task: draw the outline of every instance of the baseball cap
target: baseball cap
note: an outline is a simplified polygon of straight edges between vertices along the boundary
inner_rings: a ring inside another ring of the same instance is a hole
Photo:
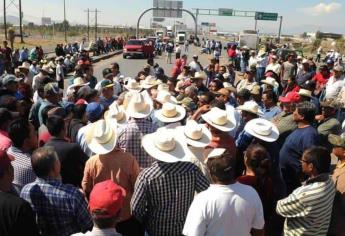
[[[5,86],[10,83],[13,82],[19,82],[21,79],[16,78],[14,75],[10,74],[6,75],[2,80],[2,84]]]
[[[343,136],[336,135],[332,134],[331,133],[328,137],[328,141],[334,146],[336,147],[340,147],[345,148],[345,137]]]
[[[57,83],[49,83],[45,85],[44,88],[44,93],[55,94],[59,94],[59,88]]]
[[[160,67],[158,67],[155,71],[155,75],[157,76],[164,75],[164,69]]]
[[[96,102],[92,102],[92,103],[87,104],[86,110],[87,118],[92,122],[96,121],[97,120],[102,117],[103,113],[103,108],[100,104]]]
[[[5,171],[7,171],[9,167],[11,164],[11,160],[7,154],[5,150],[0,150],[0,175],[3,175]]]
[[[104,70],[103,68],[102,75],[103,73],[103,78],[107,78],[107,77],[112,75],[112,72],[110,68],[105,68]]]
[[[285,103],[298,103],[300,100],[300,95],[296,92],[290,92],[288,93],[287,93],[285,97],[280,97],[279,100],[280,102]]]
[[[100,85],[101,85],[101,88],[109,88],[114,86],[114,85],[110,80],[106,79],[107,80],[103,80]]]
[[[97,218],[109,218],[115,216],[123,207],[126,194],[126,191],[120,186],[115,183],[111,180],[107,180],[96,184],[93,188],[90,194],[89,207],[90,212]]]

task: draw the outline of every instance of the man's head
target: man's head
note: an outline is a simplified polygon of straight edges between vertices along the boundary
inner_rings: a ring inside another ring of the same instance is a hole
[[[113,97],[114,91],[114,85],[111,80],[106,79],[101,82],[101,92],[103,97],[107,99],[109,99]]]
[[[333,69],[334,73],[334,77],[336,78],[340,78],[343,74],[344,73],[344,69],[343,67],[338,65],[339,66],[335,66]]]
[[[225,152],[221,154],[209,155],[209,156],[207,160],[207,166],[209,170],[212,180],[214,183],[227,185],[227,184],[231,184],[234,180],[235,175],[236,161],[235,157],[231,154],[227,152]],[[217,152],[217,148],[211,152],[211,153],[216,152]]]
[[[314,121],[316,112],[316,108],[314,104],[310,102],[305,101],[300,103],[296,106],[295,112],[294,110],[293,117],[294,121],[298,122],[302,122],[310,124],[311,123]]]
[[[331,145],[332,143],[333,148],[332,152],[340,161],[344,161],[345,159],[345,136],[344,134],[341,136],[331,134],[328,136],[328,140]]]
[[[245,102],[250,100],[251,94],[249,90],[247,89],[243,89],[239,91],[236,96],[238,105],[243,105]]]
[[[7,151],[1,150],[0,151],[0,191],[7,192],[9,192],[11,188],[14,177],[14,172],[13,167],[11,163],[11,161],[6,152]]]
[[[46,125],[49,132],[53,137],[56,137],[63,138],[65,133],[65,124],[64,119],[58,116],[51,116],[53,117],[48,117],[47,120]]]
[[[288,92],[285,97],[280,97],[279,100],[280,101],[283,108],[283,111],[289,114],[293,112],[294,112],[295,108],[296,108],[296,104],[300,102],[301,98],[299,94],[296,92]]]
[[[198,60],[198,56],[197,55],[193,55],[193,59],[196,63]]]
[[[61,98],[60,94],[59,93],[59,88],[57,83],[49,83],[44,86],[44,95],[45,99],[47,99],[50,103],[54,104],[58,104],[60,102]]]
[[[13,93],[17,92],[18,88],[18,79],[13,75],[9,74],[7,75],[3,78],[2,83],[5,88],[12,93]]]
[[[215,91],[215,96],[216,100],[226,103],[228,102],[230,94],[229,90],[225,89],[226,88],[223,88],[219,89],[216,93]]]
[[[10,123],[9,128],[9,136],[12,141],[14,147],[16,147],[25,151],[31,151],[35,149],[38,145],[37,136],[34,127],[31,123],[29,123],[27,119],[19,118]]]
[[[112,80],[113,78],[113,73],[111,69],[107,68],[105,68],[104,70],[103,68],[102,74],[104,79],[107,79]]]
[[[52,178],[59,179],[60,177],[61,165],[58,156],[53,147],[42,147],[34,151],[32,155],[31,162],[33,170],[37,177],[42,178],[50,177]]]
[[[92,103],[87,104],[86,110],[86,114],[89,121],[91,122],[95,122],[102,118],[103,116],[104,109],[103,108],[100,104],[96,102],[92,102]]]
[[[305,71],[309,71],[310,69],[310,61],[308,59],[304,59],[302,62],[303,70]]]
[[[222,76],[223,75],[225,74],[227,70],[226,71],[226,66],[222,65],[221,67],[220,65],[219,72]]]
[[[147,59],[147,64],[151,66],[154,66],[154,59],[150,57],[150,58]]]
[[[186,95],[194,100],[196,98],[198,90],[196,87],[191,85],[192,86],[190,86],[185,89],[185,93]]]
[[[316,147],[312,147],[304,151],[303,155],[301,159],[302,169],[303,173],[304,173],[309,176],[316,176],[325,173],[329,173],[330,169],[331,158],[329,152],[325,147],[317,146]]]
[[[126,192],[123,188],[115,183],[111,180],[106,180],[108,181],[101,182],[95,185],[90,193],[89,208],[91,214],[94,222],[97,227],[101,229],[110,228],[114,228],[115,224],[118,219],[119,214],[124,205],[125,198]]]
[[[3,41],[3,46],[6,48],[8,44],[8,42],[7,41]]]
[[[332,99],[328,99],[323,102],[321,102],[322,115],[323,115],[325,119],[329,118],[330,117],[334,117],[336,114],[338,106],[337,102]]]
[[[288,60],[290,63],[293,62],[294,58],[294,54],[289,54],[288,56]]]
[[[274,92],[269,90],[270,91],[265,91],[262,96],[262,101],[265,107],[266,108],[270,108],[276,105],[277,101],[277,97],[275,93]]]
[[[185,54],[184,55],[183,54],[181,58],[183,58],[181,59],[187,61],[187,55]]]

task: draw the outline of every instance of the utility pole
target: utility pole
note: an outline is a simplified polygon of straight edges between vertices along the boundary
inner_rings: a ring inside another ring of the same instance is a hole
[[[64,31],[65,39],[65,43],[67,43],[67,29],[66,14],[66,7],[65,0],[64,1]]]
[[[98,15],[98,12],[101,12],[97,10],[97,7],[95,10],[95,42],[97,42],[97,33],[98,21],[98,17],[97,19]]]
[[[22,22],[22,18],[23,16],[22,11],[22,7],[21,0],[19,0],[19,15],[20,23],[19,21],[20,27],[20,31],[21,43],[24,43],[23,37]]]
[[[90,42],[90,23],[89,19],[90,11],[88,7],[87,11],[84,12],[87,12],[87,28],[88,42]]]
[[[282,26],[283,16],[280,16],[280,22],[278,36],[278,43],[280,43],[281,34],[281,30]]]
[[[3,4],[4,18],[4,23],[5,37],[6,41],[8,39],[7,36],[7,28],[6,13],[6,0],[3,0]]]

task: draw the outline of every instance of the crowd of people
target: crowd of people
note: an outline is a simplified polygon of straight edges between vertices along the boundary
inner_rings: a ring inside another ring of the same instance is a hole
[[[229,48],[229,64],[221,65],[218,58],[212,58],[208,65],[201,65],[198,55],[193,55],[191,60],[186,53],[176,59],[171,75],[149,58],[137,76],[130,78],[122,74],[118,63],[113,63],[102,71],[103,79],[93,76],[93,65],[87,53],[81,53],[76,60],[72,84],[64,91],[63,86],[64,56],[59,54],[55,74],[48,62],[39,68],[31,61],[23,61],[14,74],[9,68],[1,78],[0,101],[0,235],[93,235],[208,236],[319,235],[337,236],[344,235],[345,149],[345,105],[344,66],[341,61],[319,65],[310,58],[302,58],[290,53],[286,60],[279,58],[274,50],[249,51],[250,57],[241,67],[245,73],[240,73],[232,59],[248,49]],[[32,79],[30,73],[36,74]]]

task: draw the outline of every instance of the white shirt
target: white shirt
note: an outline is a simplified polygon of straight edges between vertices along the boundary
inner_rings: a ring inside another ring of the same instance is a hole
[[[257,64],[257,60],[256,56],[253,57],[252,55],[249,60],[248,66],[249,65],[248,67],[250,68],[251,66],[255,66],[256,68]]]
[[[278,63],[272,64],[274,63],[270,63],[266,68],[266,72],[270,70],[274,72],[278,75],[280,75],[281,67],[282,66]]]
[[[100,229],[94,226],[91,232],[89,231],[84,234],[82,233],[78,233],[71,235],[74,236],[122,236],[122,234],[118,233],[115,228]]]
[[[194,61],[193,61],[189,63],[189,65],[191,68],[192,69],[196,71],[194,72],[200,72],[201,70],[201,68],[199,64]]]
[[[64,73],[63,66],[61,64],[57,64],[56,71],[56,80],[59,81],[64,80]]]
[[[337,80],[333,75],[328,81],[326,85],[326,89],[325,98],[328,99],[335,99],[338,95],[340,92],[342,88],[345,84],[344,82],[344,78],[343,76]]]
[[[89,124],[80,128],[77,134],[76,144],[77,142],[78,144],[87,156],[91,157],[91,156],[95,154],[90,150],[86,142],[86,139],[85,134],[87,130],[90,126],[93,123],[89,123]]]
[[[267,56],[261,57],[257,56],[256,61],[257,63],[256,67],[259,68],[264,68],[266,67],[268,62],[268,58]]]
[[[260,199],[256,191],[252,187],[238,183],[227,185],[211,185],[207,190],[202,192],[195,197],[188,212],[183,231],[183,235],[192,236],[251,236],[250,229],[263,229],[264,225],[263,207]]]

